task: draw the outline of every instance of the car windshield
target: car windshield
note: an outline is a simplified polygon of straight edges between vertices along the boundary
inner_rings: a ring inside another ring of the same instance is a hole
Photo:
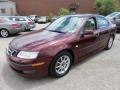
[[[117,12],[113,12],[115,13],[112,13],[106,16],[109,17],[113,17],[119,13]]]
[[[72,16],[74,17],[62,17],[58,19],[48,26],[46,29],[47,30],[55,32],[68,33],[66,32],[70,33],[74,33],[76,30],[80,29],[81,26],[83,22],[84,18],[82,17]]]

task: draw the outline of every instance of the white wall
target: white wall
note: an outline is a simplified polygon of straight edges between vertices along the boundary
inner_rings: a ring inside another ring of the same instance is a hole
[[[0,15],[16,15],[17,14],[16,5],[14,2],[0,2]],[[5,9],[6,11],[7,12],[3,14],[1,11],[1,9]],[[12,8],[12,12],[11,10]]]

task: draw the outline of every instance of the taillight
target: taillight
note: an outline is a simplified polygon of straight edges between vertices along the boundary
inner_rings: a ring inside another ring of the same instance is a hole
[[[28,24],[34,24],[32,22],[28,22]]]
[[[17,28],[21,26],[18,24],[12,24],[12,28]]]

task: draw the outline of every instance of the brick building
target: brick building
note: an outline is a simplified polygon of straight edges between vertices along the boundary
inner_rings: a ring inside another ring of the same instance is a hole
[[[24,15],[36,14],[39,15],[49,15],[51,13],[55,14],[57,13],[59,9],[63,7],[63,8],[67,8],[71,10],[76,10],[76,12],[81,13],[85,13],[94,12],[94,4],[95,0],[10,0],[16,2],[17,9],[19,14]]]

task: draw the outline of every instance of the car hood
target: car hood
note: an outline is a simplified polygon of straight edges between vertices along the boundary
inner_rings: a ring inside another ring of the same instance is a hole
[[[44,45],[50,42],[55,42],[53,41],[61,39],[69,35],[66,34],[64,33],[53,32],[45,30],[42,31],[38,31],[23,35],[16,38],[12,41],[11,40],[10,46],[15,49],[18,50],[25,50],[25,51],[29,50],[34,51],[35,47],[36,49],[38,45],[39,46]]]

